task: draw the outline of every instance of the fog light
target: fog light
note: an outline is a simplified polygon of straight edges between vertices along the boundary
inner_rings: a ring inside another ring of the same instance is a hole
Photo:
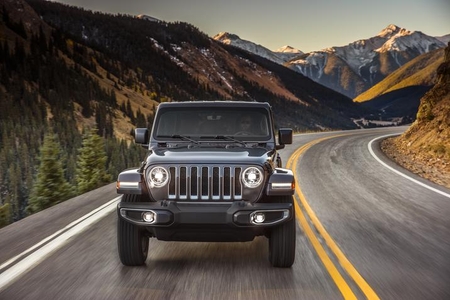
[[[147,222],[148,223],[153,223],[156,219],[156,214],[152,211],[147,211],[142,213],[142,217],[143,221]]]
[[[254,223],[263,223],[265,220],[265,214],[261,212],[257,212],[259,213],[255,213],[252,217]]]

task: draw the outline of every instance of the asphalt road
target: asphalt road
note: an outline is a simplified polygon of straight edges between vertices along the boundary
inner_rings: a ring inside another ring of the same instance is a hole
[[[368,146],[373,139],[388,134],[402,132],[405,128],[381,129],[298,135],[294,138],[294,143],[282,151],[283,162],[295,171],[297,182],[297,249],[295,265],[289,269],[272,268],[267,260],[268,242],[264,237],[245,243],[195,243],[151,241],[149,256],[144,267],[123,267],[118,259],[116,241],[115,188],[112,184],[70,200],[20,221],[0,230],[0,299],[343,299],[450,299],[450,191],[425,181],[387,161],[377,149],[377,141],[372,141],[373,155]],[[431,190],[392,171],[378,161],[373,154],[391,166],[437,190]]]

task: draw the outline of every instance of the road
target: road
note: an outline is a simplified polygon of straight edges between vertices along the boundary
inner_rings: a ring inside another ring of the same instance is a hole
[[[450,299],[450,191],[419,178],[387,160],[378,150],[376,137],[402,132],[405,127],[296,135],[292,144],[282,151],[283,162],[295,172],[297,183],[296,202],[298,227],[296,261],[291,269],[271,268],[267,258],[267,240],[261,237],[246,243],[195,243],[151,241],[149,256],[145,267],[123,267],[118,259],[116,243],[116,215],[114,208],[117,201],[114,184],[103,187],[26,218],[0,230],[0,299],[366,299]],[[401,170],[407,177],[402,176],[387,167]],[[376,157],[388,165],[383,165]]]

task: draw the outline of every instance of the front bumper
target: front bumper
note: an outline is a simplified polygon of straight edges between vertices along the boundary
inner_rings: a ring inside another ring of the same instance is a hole
[[[217,203],[200,203],[167,201],[161,201],[157,202],[120,202],[118,205],[118,211],[119,217],[138,226],[151,227],[175,227],[195,225],[224,225],[230,227],[268,227],[281,224],[291,219],[293,214],[293,208],[291,203],[256,203],[254,204],[242,201],[238,201],[230,203],[223,202]],[[150,212],[154,217],[150,222],[145,220],[143,216],[146,212]]]

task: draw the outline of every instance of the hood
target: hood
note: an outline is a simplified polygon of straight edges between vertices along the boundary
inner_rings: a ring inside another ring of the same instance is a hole
[[[262,147],[252,148],[244,148],[240,147],[225,149],[227,148],[190,148],[185,147],[181,148],[163,148],[153,149],[147,158],[147,164],[228,164],[238,164],[263,165],[267,162],[271,163],[275,152]]]

